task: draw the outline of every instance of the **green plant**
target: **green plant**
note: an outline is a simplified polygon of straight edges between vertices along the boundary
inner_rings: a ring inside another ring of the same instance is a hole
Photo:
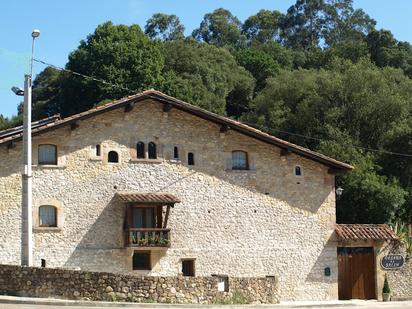
[[[232,293],[231,297],[218,296],[213,302],[215,304],[225,305],[240,304],[249,304],[251,300],[240,291],[236,290]]]
[[[382,293],[387,294],[389,294],[391,292],[390,289],[388,281],[386,274],[385,276],[384,284],[383,286]]]
[[[171,242],[167,239],[161,239],[158,241],[159,245],[164,246],[168,246],[170,243]]]

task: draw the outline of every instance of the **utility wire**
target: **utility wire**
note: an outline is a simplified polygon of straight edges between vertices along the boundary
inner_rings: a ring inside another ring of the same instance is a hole
[[[136,94],[139,92],[120,85],[110,83],[104,80],[93,77],[86,75],[67,69],[54,65],[38,59],[32,59],[34,61],[53,68],[62,71],[67,72],[80,77],[102,83],[106,85],[128,91],[128,92]],[[399,156],[408,157],[412,158],[412,154],[408,154],[395,152],[379,149],[375,149],[366,147],[351,145],[351,147],[360,149],[373,152],[377,152],[386,154],[391,155]],[[303,138],[308,139],[324,142],[332,141],[334,140],[326,140],[312,137],[296,133],[275,129],[264,128],[268,131],[273,130],[285,134],[296,136]]]
[[[110,83],[104,80],[89,76],[70,70],[60,67],[54,65],[38,59],[33,59],[33,61],[37,62],[61,71],[67,72],[80,77],[98,82],[102,83],[106,85],[124,90],[125,90],[131,93],[137,94],[138,92],[139,91],[129,89],[129,88],[123,86]]]

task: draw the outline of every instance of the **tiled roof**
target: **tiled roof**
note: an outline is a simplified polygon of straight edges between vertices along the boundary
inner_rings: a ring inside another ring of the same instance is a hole
[[[124,107],[131,106],[146,99],[151,99],[186,112],[191,114],[218,124],[225,128],[230,129],[262,141],[269,144],[274,145],[288,152],[292,152],[341,171],[348,171],[354,168],[350,165],[339,161],[308,149],[283,140],[240,122],[234,120],[226,117],[221,116],[167,95],[152,89],[130,96],[96,107],[84,112],[37,127],[32,129],[32,134],[36,135],[81,121],[99,114],[119,108]],[[0,137],[0,145],[19,140],[22,138],[22,131],[4,137]]]
[[[171,194],[167,193],[147,193],[127,192],[120,192],[116,194],[121,201],[127,203],[140,203],[144,204],[147,203],[166,204],[170,204],[179,203],[180,201],[178,198]]]
[[[398,237],[388,225],[384,224],[336,224],[335,230],[338,240],[398,240]]]
[[[32,130],[35,129],[42,127],[55,122],[61,119],[59,114],[46,118],[32,122]],[[23,126],[19,126],[17,127],[11,128],[4,130],[0,131],[0,140],[6,139],[8,137],[12,137],[21,134],[23,130]]]

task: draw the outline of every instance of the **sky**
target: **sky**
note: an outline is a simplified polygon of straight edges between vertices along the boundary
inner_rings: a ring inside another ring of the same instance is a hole
[[[41,31],[40,37],[36,40],[35,57],[63,68],[67,61],[68,54],[78,47],[80,40],[84,39],[101,23],[110,20],[117,24],[139,24],[142,28],[153,14],[158,12],[177,15],[185,26],[187,36],[191,33],[194,28],[198,27],[204,15],[220,7],[228,9],[242,21],[262,9],[278,10],[284,13],[296,0],[256,0],[252,1],[230,0],[100,0],[72,0],[68,1],[42,0],[33,1],[29,0],[3,0],[0,7],[0,114],[9,117],[17,113],[17,106],[22,98],[15,96],[10,89],[13,85],[23,87],[24,75],[29,72],[29,68],[31,48],[31,31],[36,28]],[[377,29],[383,28],[390,30],[398,40],[412,42],[412,17],[412,0],[354,0],[354,8],[361,8],[368,14],[377,21]],[[33,75],[44,69],[43,65],[35,63]]]

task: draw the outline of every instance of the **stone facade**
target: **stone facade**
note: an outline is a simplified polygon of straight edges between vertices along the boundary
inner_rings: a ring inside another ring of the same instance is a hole
[[[279,148],[230,130],[221,134],[219,125],[173,108],[168,112],[164,112],[160,103],[152,101],[142,101],[130,112],[118,109],[98,115],[79,123],[79,128],[62,127],[34,137],[33,144],[33,178],[34,218],[38,218],[38,207],[45,203],[58,206],[59,225],[55,228],[34,227],[34,266],[40,266],[41,259],[45,259],[48,267],[75,267],[84,270],[156,276],[177,276],[181,271],[181,261],[186,258],[195,259],[196,276],[207,277],[217,273],[234,277],[256,277],[275,276],[279,278],[279,292],[282,300],[337,299],[337,258],[336,243],[331,242],[335,221],[334,175],[327,172],[329,167],[294,154],[281,157]],[[171,246],[166,249],[151,251],[152,271],[132,271],[133,249],[124,247],[124,227],[125,206],[116,199],[115,194],[120,191],[151,192],[170,192],[182,201],[171,209],[168,226],[171,230]],[[14,148],[0,147],[0,263],[17,265],[20,261],[21,145],[19,141]],[[37,146],[43,143],[58,145],[58,166],[37,166]],[[158,159],[152,160],[135,158],[137,141],[156,142]],[[231,153],[235,150],[247,151],[250,170],[231,170]],[[107,153],[113,150],[119,153],[120,163],[107,163]],[[188,152],[194,153],[195,166],[187,166]],[[172,159],[175,145],[179,150],[180,160]],[[302,176],[294,176],[294,167],[301,166]],[[101,145],[101,156],[95,156],[95,145]],[[331,268],[331,276],[324,276],[325,267]]]
[[[76,271],[61,269],[41,268],[0,265],[0,294],[14,295],[32,297],[75,299],[102,301],[152,302],[171,303],[195,303],[208,304],[232,301],[237,294],[242,302],[249,303],[278,303],[279,301],[276,278],[230,278],[228,292],[218,291],[218,277],[144,277],[123,275],[101,272],[94,272]]]

